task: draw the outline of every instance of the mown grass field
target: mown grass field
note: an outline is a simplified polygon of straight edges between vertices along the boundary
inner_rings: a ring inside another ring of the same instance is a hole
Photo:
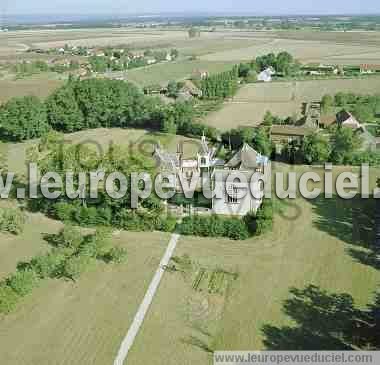
[[[334,95],[338,92],[350,92],[358,94],[375,94],[380,92],[380,77],[376,76],[369,78],[326,80],[319,80],[284,82],[260,83],[246,85],[242,87],[232,101],[225,102],[223,108],[215,112],[211,113],[205,118],[205,122],[210,125],[223,130],[234,128],[244,125],[255,126],[261,123],[266,112],[269,111],[273,114],[282,117],[287,117],[295,115],[300,116],[303,102],[320,101],[323,95],[328,94]]]
[[[92,364],[104,365],[113,363],[121,342],[127,331],[163,254],[169,239],[169,234],[153,233],[123,233],[113,238],[113,244],[126,248],[128,252],[128,262],[122,265],[107,265],[103,263],[97,263],[75,283],[62,280],[53,280],[45,281],[27,297],[22,300],[14,312],[0,319],[0,338],[2,345],[0,349],[0,356],[2,363],[11,365]],[[1,262],[6,264],[6,270],[2,268],[2,275],[11,270],[17,261],[24,260],[44,249],[40,234],[56,231],[56,223],[43,219],[30,222],[24,235],[17,238],[6,238],[6,247],[2,249]],[[3,247],[4,236],[0,235]]]
[[[154,151],[154,147],[158,143],[164,148],[171,152],[176,152],[178,143],[183,143],[184,147],[184,153],[190,156],[194,156],[199,148],[199,141],[197,140],[181,136],[153,132],[141,129],[99,128],[100,129],[87,130],[65,135],[66,140],[75,144],[82,144],[88,147],[96,149],[98,154],[104,154],[111,144],[124,147],[127,154],[136,152],[143,153],[146,157],[151,157]],[[9,170],[19,175],[26,176],[27,170],[26,162],[28,150],[32,146],[37,144],[39,140],[33,140],[20,143],[0,143],[0,152],[5,158]]]
[[[273,233],[243,242],[232,242],[227,240],[189,237],[181,237],[175,255],[180,256],[188,254],[192,260],[208,267],[219,267],[240,274],[225,299],[194,292],[189,281],[180,273],[167,273],[164,278],[156,298],[128,359],[128,365],[141,365],[151,361],[158,365],[193,364],[212,364],[210,350],[259,350],[268,348],[268,342],[275,340],[263,333],[263,326],[268,325],[280,327],[294,324],[284,312],[283,302],[291,297],[290,288],[302,289],[311,284],[334,293],[346,293],[351,295],[359,307],[366,307],[380,282],[380,272],[371,267],[359,262],[350,253],[350,249],[365,252],[353,242],[353,225],[363,227],[360,222],[356,222],[348,203],[337,199],[309,201],[299,198],[289,203],[285,213],[276,216]],[[295,171],[302,172],[310,168],[296,166]],[[294,338],[293,342],[302,347],[301,339]],[[285,164],[275,168],[285,170]],[[150,343],[148,352],[145,344]]]

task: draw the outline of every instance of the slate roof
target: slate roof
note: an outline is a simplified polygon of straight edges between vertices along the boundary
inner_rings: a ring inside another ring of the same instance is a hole
[[[260,154],[256,151],[249,145],[246,142],[239,151],[226,163],[226,167],[233,168],[238,168],[242,170],[251,170],[262,165],[266,163],[268,159]]]

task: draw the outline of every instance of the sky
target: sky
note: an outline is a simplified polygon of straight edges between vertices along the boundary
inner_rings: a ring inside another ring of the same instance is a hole
[[[19,14],[28,15],[47,14],[62,15],[66,14],[75,15],[95,14],[104,15],[118,15],[142,13],[158,14],[156,13],[210,12],[235,13],[252,15],[301,14],[380,14],[380,0],[316,0],[312,1],[298,0],[269,0],[265,1],[249,0],[192,0],[188,1],[178,0],[67,0],[19,0],[15,1],[5,0],[0,0],[0,10],[9,14]]]

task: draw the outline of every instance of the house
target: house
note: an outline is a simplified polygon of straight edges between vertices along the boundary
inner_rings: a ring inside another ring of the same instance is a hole
[[[197,87],[191,80],[185,80],[183,83],[183,84],[179,91],[179,97],[182,97],[186,99],[190,99],[192,97],[198,97],[198,98],[202,97],[202,90]]]
[[[321,115],[320,121],[319,123],[319,127],[324,129],[328,128],[333,125],[337,123],[337,119],[335,114],[329,114],[327,115]]]
[[[316,64],[309,64],[302,67],[301,70],[304,75],[316,76],[325,75],[337,75],[342,71],[339,67],[334,65]]]
[[[270,136],[271,140],[275,145],[276,149],[276,153],[281,154],[283,147],[290,143],[294,143],[300,145],[303,141],[305,137],[315,132],[315,129],[313,128],[301,126],[285,125],[272,125],[270,132]]]
[[[372,64],[363,64],[361,65],[360,66],[360,73],[363,74],[370,74],[378,72],[380,72],[380,65]]]
[[[197,80],[203,80],[209,77],[209,72],[204,70],[194,70],[192,75],[192,79]]]
[[[229,161],[224,164],[223,170],[215,169],[212,176],[212,180],[215,190],[223,192],[222,199],[215,196],[212,200],[212,211],[214,214],[223,215],[244,216],[251,212],[256,213],[263,201],[264,183],[269,180],[269,158],[260,154],[247,144],[244,144],[239,151],[238,150]],[[230,179],[237,173],[245,178],[244,182],[238,179]],[[263,181],[257,178],[255,173],[262,173]]]
[[[362,127],[359,121],[350,113],[345,110],[341,110],[337,115],[336,119],[338,124],[344,127],[350,128],[356,130]]]
[[[268,82],[272,81],[272,77],[275,73],[275,70],[271,67],[269,67],[267,68],[258,74],[257,79],[259,81]]]
[[[146,60],[147,64],[150,65],[157,63],[157,60],[153,57],[147,57]]]
[[[264,183],[269,180],[269,158],[257,152],[247,144],[245,144],[226,162],[216,157],[216,149],[208,145],[204,135],[200,142],[199,150],[194,158],[184,158],[182,146],[178,146],[177,153],[169,153],[163,150],[158,146],[156,147],[153,155],[160,170],[169,173],[176,174],[176,191],[182,192],[179,175],[186,179],[198,179],[197,189],[202,189],[202,183],[201,176],[206,176],[209,187],[220,193],[212,198],[212,209],[208,212],[214,214],[223,215],[244,216],[250,212],[256,212],[262,203]],[[238,174],[245,177],[245,181],[241,181],[233,176]],[[258,179],[255,173],[261,173],[264,179]],[[246,194],[242,196],[243,189]]]

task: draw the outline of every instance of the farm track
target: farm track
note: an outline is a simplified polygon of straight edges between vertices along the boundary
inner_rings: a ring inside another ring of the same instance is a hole
[[[124,362],[128,355],[128,353],[132,346],[136,337],[137,336],[152,302],[159,286],[164,273],[164,267],[168,265],[171,258],[175,250],[180,235],[176,234],[173,234],[170,241],[166,251],[160,263],[155,275],[152,280],[150,285],[140,306],[135,316],[131,326],[128,331],[127,334],[122,343],[116,358],[113,365],[123,365]]]

